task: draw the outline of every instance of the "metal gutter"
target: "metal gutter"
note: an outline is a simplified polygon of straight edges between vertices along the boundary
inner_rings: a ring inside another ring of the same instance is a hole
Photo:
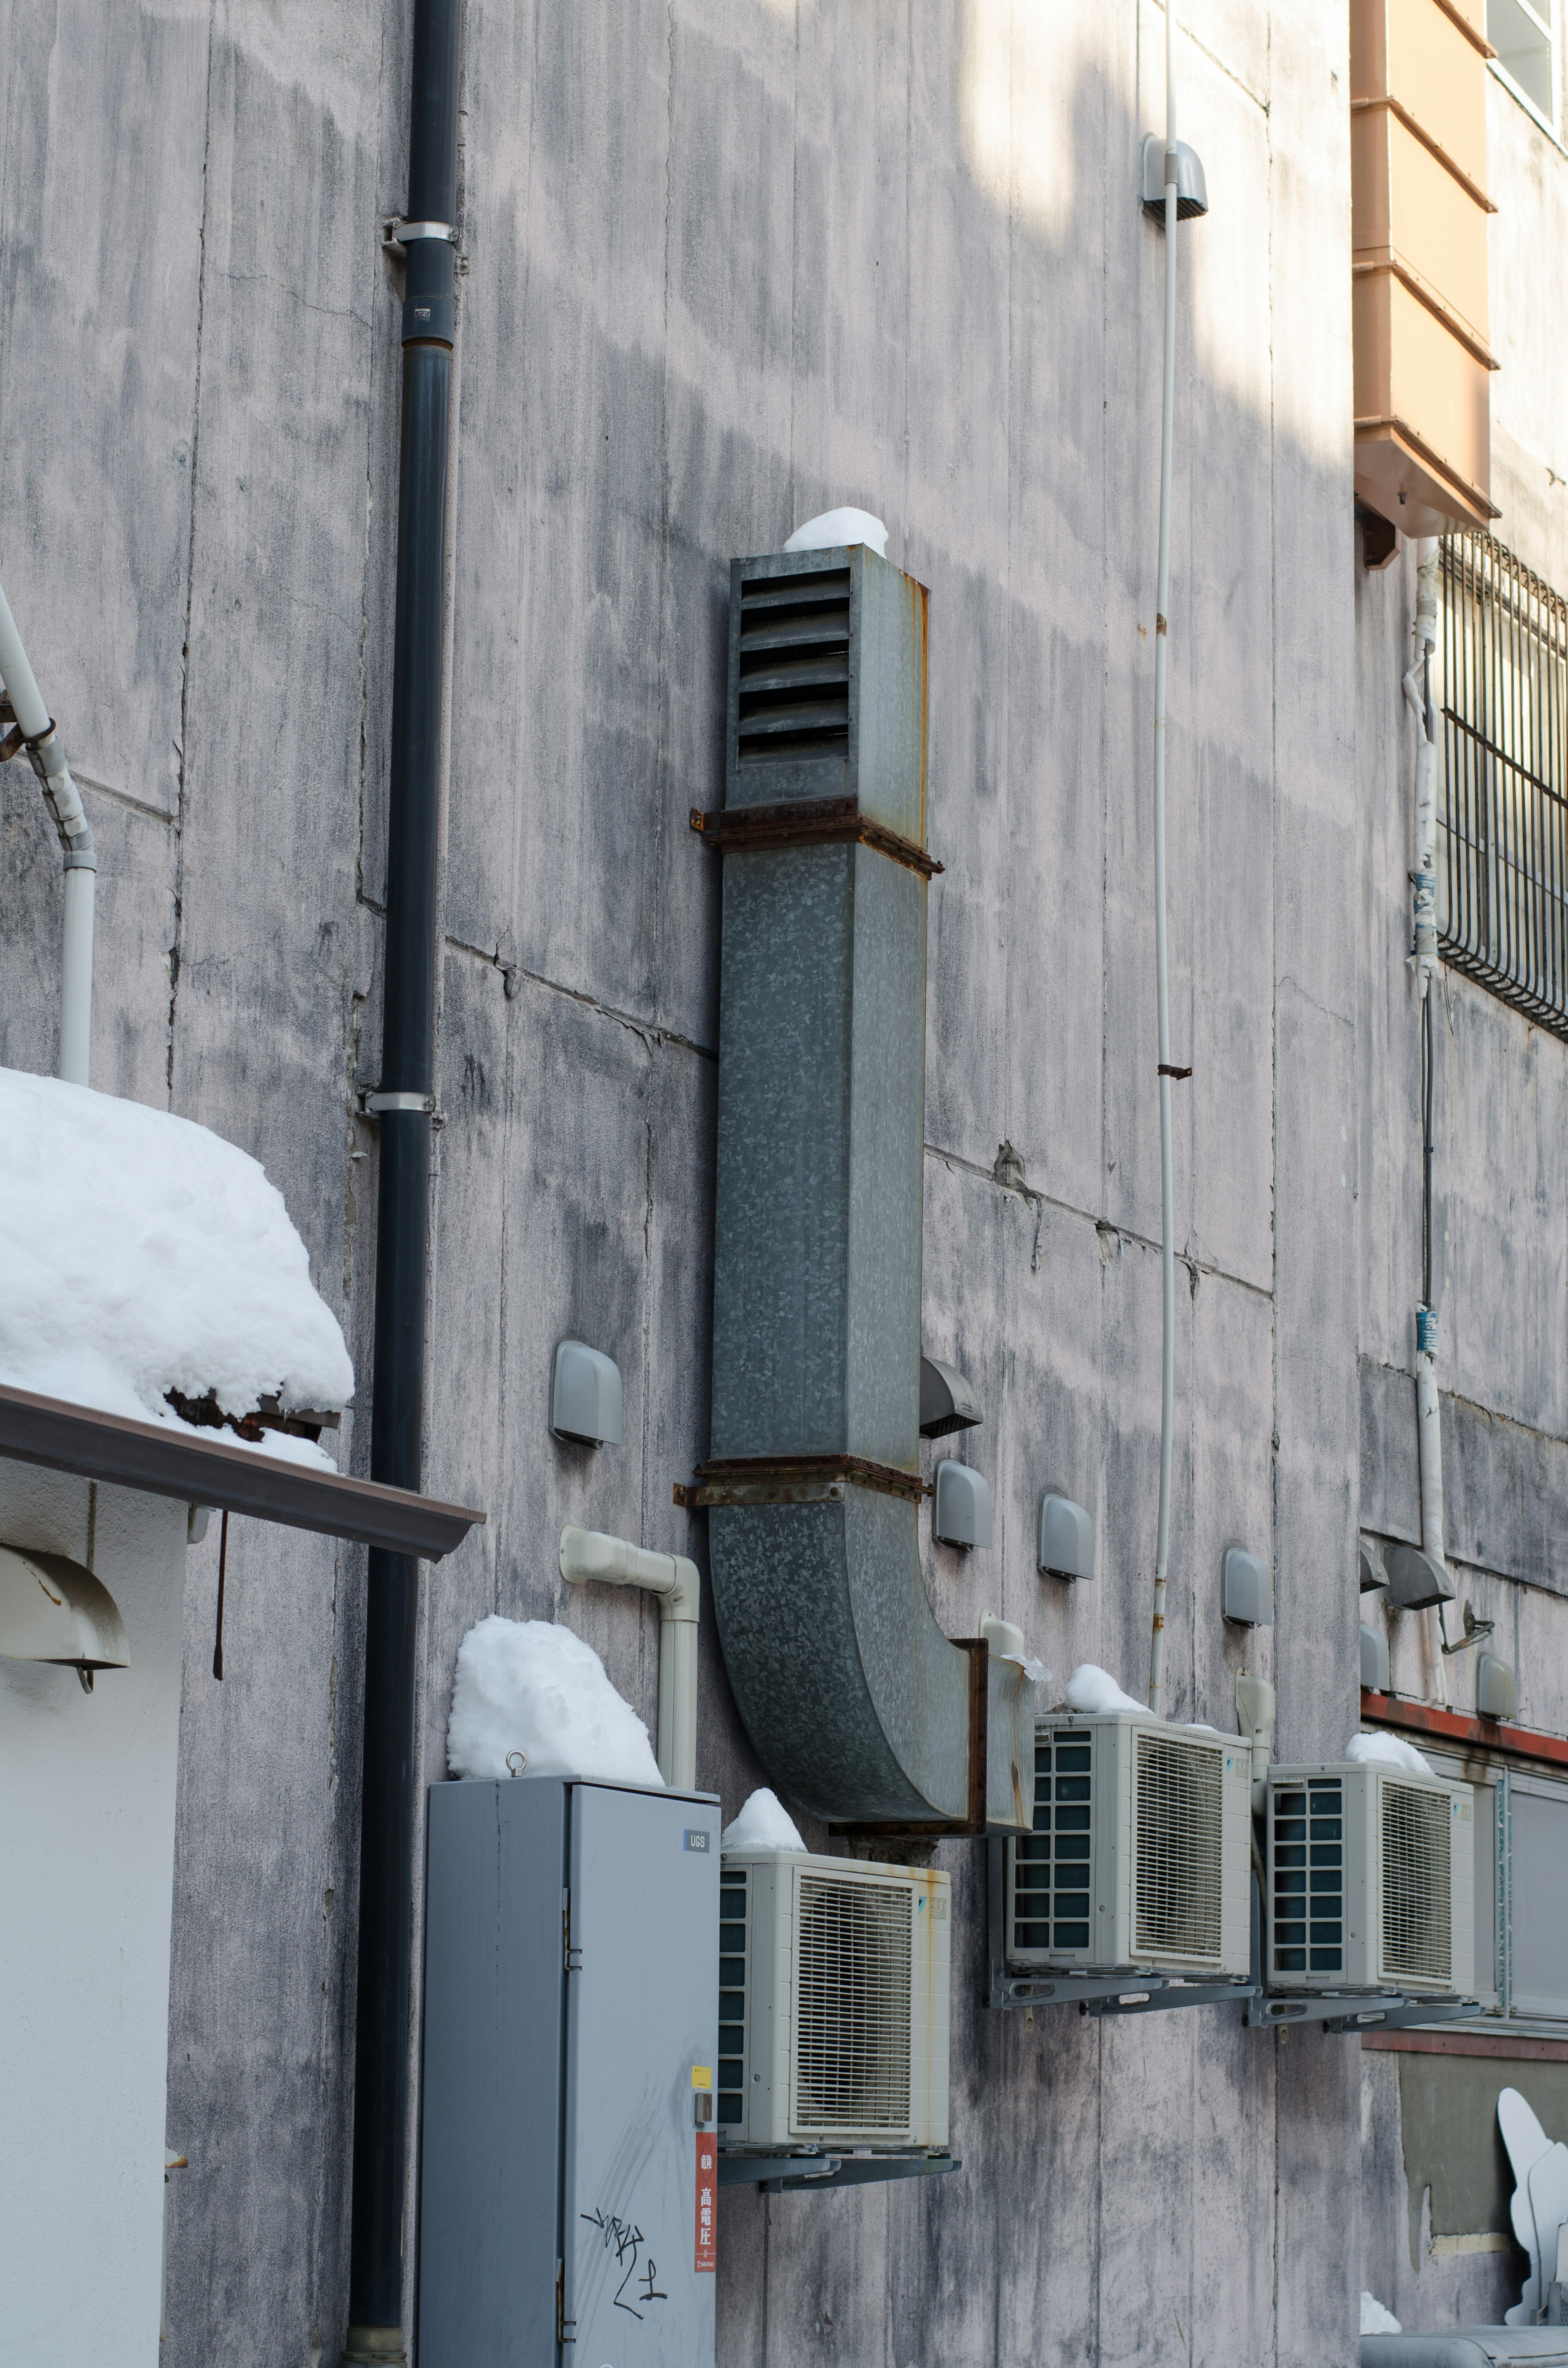
[[[0,1384],[0,1456],[138,1491],[200,1504],[285,1526],[435,1560],[452,1551],[485,1513],[324,1470],[235,1444],[229,1445]]]

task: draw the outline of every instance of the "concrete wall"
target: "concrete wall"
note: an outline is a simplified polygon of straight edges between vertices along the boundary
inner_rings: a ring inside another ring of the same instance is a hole
[[[718,884],[690,806],[717,802],[727,563],[840,501],[883,516],[892,552],[932,588],[926,1344],[974,1376],[988,1418],[967,1448],[996,1494],[987,1556],[926,1551],[940,1616],[963,1634],[987,1608],[1017,1619],[1058,1673],[1098,1659],[1143,1686],[1158,1435],[1157,1157],[1149,779],[1161,234],[1139,215],[1139,142],[1163,120],[1163,18],[1150,0],[471,0],[467,26],[439,1095],[431,1486],[491,1515],[424,1593],[420,1762],[436,1782],[456,1643],[491,1610],[569,1619],[651,1714],[656,1622],[633,1601],[562,1590],[553,1555],[563,1520],[703,1552],[670,1499],[705,1444]],[[352,1115],[375,1076],[397,434],[397,275],[377,243],[403,195],[406,13],[291,0],[0,1],[0,568],[85,784],[103,852],[95,1079],[180,1110],[256,1153],[283,1190],[366,1372],[376,1168],[374,1132]],[[1278,1685],[1288,1757],[1335,1752],[1355,1716],[1360,1360],[1406,1371],[1416,1170],[1404,924],[1409,748],[1398,722],[1408,575],[1361,575],[1351,510],[1346,25],[1330,1],[1182,9],[1183,124],[1207,166],[1212,212],[1184,233],[1170,706],[1179,1396],[1169,1671],[1176,1716],[1232,1717],[1243,1660]],[[725,2198],[720,2272],[723,2362],[1349,2362],[1360,2225],[1361,2093],[1355,2051],[1241,2030],[1233,2009],[1095,2023],[1041,2012],[1032,2032],[976,2006],[979,1855],[945,1850],[955,1876],[954,2138],[965,2172],[922,2193]],[[230,1538],[228,1679],[208,1676],[215,1543],[195,1556],[187,1600],[169,2141],[191,2157],[172,2196],[171,2363],[331,2359],[345,2315],[362,1556],[236,1523]],[[1456,983],[1456,1040],[1508,1123],[1454,1141],[1442,1188],[1494,1213],[1467,1239],[1473,1396],[1522,1427],[1567,1432],[1561,1340],[1538,1313],[1530,1372],[1510,1378],[1506,1313],[1551,1293],[1557,1045]],[[0,774],[1,1058],[51,1062],[58,871],[30,779]],[[545,1430],[550,1350],[580,1330],[620,1363],[627,1444],[597,1458]],[[1038,1494],[1082,1497],[1100,1525],[1099,1577],[1070,1593],[1031,1566]],[[758,1770],[705,1632],[701,1775],[733,1811]],[[1218,1614],[1220,1555],[1238,1540],[1273,1558],[1278,1623],[1249,1647]],[[1487,1161],[1535,1144],[1544,1188],[1510,1234]],[[1547,238],[1561,159],[1533,148],[1521,172]],[[1531,413],[1499,393],[1499,434],[1541,461]],[[992,1180],[1010,1140],[1034,1199]]]
[[[1447,1534],[1458,1597],[1496,1625],[1489,1647],[1517,1670],[1520,1723],[1556,1733],[1568,1729],[1568,1226],[1561,1181],[1568,1160],[1568,1046],[1456,973],[1448,974],[1435,1033],[1434,1294],[1438,1304]],[[1419,1007],[1408,969],[1415,743],[1399,688],[1415,611],[1415,552],[1409,544],[1383,574],[1357,573],[1357,746],[1359,822],[1359,1345],[1361,1359],[1361,1524],[1375,1535],[1420,1539],[1413,1383],[1415,1310],[1420,1292],[1421,1170]],[[1561,593],[1568,592],[1568,428],[1560,317],[1539,266],[1568,232],[1568,159],[1494,75],[1488,85],[1491,314],[1500,372],[1492,380],[1494,533]],[[1546,2075],[1548,2066],[1456,2057],[1447,2090],[1407,2127],[1410,2068],[1437,2060],[1369,2052],[1363,2059],[1365,2224],[1363,2279],[1410,2327],[1491,2317],[1517,2299],[1525,2264],[1491,2203],[1461,2228],[1463,2188],[1423,2201],[1432,2174],[1434,2114],[1448,2113],[1450,2159],[1493,2159],[1496,2089]],[[1363,1613],[1389,1634],[1393,1685],[1430,1700],[1443,1681],[1457,1710],[1474,1712],[1475,1652],[1440,1662],[1432,1614],[1387,1614],[1369,1597]]]
[[[159,2359],[166,2053],[187,1506],[7,1463],[0,1465],[0,1543],[66,1555],[96,1573],[114,1598],[125,1624],[130,1666],[99,1673],[88,1695],[74,1668],[0,1659],[0,2091],[5,2097],[6,2146],[0,2151],[0,2326],[12,2368],[55,2368],[62,2361],[111,2360],[149,2368]]]

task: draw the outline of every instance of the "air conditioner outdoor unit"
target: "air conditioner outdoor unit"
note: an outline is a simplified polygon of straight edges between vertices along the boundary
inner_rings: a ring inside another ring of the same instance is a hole
[[[720,2013],[717,2121],[721,2139],[731,2148],[803,2146],[945,2150],[949,2140],[949,1875],[934,1870],[901,1868],[779,1850],[726,1852],[721,1873]]]
[[[1374,1989],[1436,1995],[1470,1992],[1474,1983],[1473,1798],[1471,1785],[1375,1763],[1273,1767],[1268,1777],[1268,1898],[1265,1974],[1270,1990]]]
[[[1221,1979],[1245,1977],[1250,1970],[1251,1759],[1243,1739],[1119,1712],[1052,1714],[1036,1721],[1034,1831],[1007,1843],[1007,1962],[1015,1966],[1088,1974],[1132,1969]]]

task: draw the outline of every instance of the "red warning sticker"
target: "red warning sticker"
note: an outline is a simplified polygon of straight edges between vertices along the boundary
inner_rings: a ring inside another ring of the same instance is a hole
[[[698,2272],[716,2271],[716,2227],[717,2150],[716,2138],[712,2131],[699,2130],[697,2134],[695,2269]]]

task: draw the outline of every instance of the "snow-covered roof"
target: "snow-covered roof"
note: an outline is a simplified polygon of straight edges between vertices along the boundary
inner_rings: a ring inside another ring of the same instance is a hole
[[[189,1431],[167,1401],[171,1390],[187,1401],[211,1400],[222,1415],[242,1417],[274,1397],[283,1410],[338,1411],[353,1396],[354,1372],[339,1324],[311,1283],[308,1255],[279,1193],[257,1161],[204,1127],[172,1114],[57,1080],[0,1068],[0,1382],[41,1395]],[[321,1464],[333,1461],[307,1439],[267,1429],[258,1450]]]

